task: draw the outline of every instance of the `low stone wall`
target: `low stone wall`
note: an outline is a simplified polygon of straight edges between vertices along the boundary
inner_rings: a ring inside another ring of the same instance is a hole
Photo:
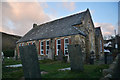
[[[104,77],[100,79],[103,80],[110,80],[116,78],[120,78],[120,54],[118,54],[114,61],[109,67],[108,69],[104,69],[103,71],[103,75]]]

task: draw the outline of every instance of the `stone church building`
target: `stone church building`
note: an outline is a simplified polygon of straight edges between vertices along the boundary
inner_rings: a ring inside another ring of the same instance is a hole
[[[95,43],[96,51],[95,49],[96,53],[96,57],[98,60],[100,56],[104,54],[104,42],[103,44],[104,40],[102,34],[101,28],[100,27],[96,27],[95,30]]]
[[[95,53],[96,53],[95,40],[95,29],[91,16],[89,9],[86,10],[86,11],[75,14],[65,17],[52,21],[39,25],[35,24],[33,24],[33,28],[19,40],[17,42],[17,51],[18,55],[20,54],[19,51],[19,46],[31,45],[34,44],[36,45],[39,59],[48,59],[46,58],[53,59],[53,57],[51,58],[49,56],[49,54],[53,54],[54,56],[58,56],[60,50],[61,50],[64,56],[68,56],[69,58],[68,45],[73,44],[80,44],[82,49],[82,51],[84,54],[85,59],[88,60],[89,58],[90,53],[93,51]]]

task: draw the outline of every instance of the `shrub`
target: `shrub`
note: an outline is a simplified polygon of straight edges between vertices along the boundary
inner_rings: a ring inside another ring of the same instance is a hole
[[[3,52],[5,57],[14,57],[14,50],[6,50],[4,51]]]
[[[58,56],[54,56],[54,61],[57,61],[58,60]]]

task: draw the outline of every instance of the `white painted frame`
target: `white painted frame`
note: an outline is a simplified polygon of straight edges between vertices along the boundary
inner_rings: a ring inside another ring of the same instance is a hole
[[[21,43],[18,45],[21,46]]]
[[[46,55],[48,55],[47,50],[49,51],[49,49],[47,49],[47,46],[51,47],[49,45],[50,43],[49,40],[47,40],[46,39]],[[47,44],[47,41],[49,42],[49,44]]]
[[[32,45],[36,42],[32,41]]]
[[[56,52],[57,50],[56,55],[58,55],[58,50],[59,52],[58,45],[59,45],[60,45],[60,48],[61,46],[61,39],[57,39],[56,42],[57,43],[56,46],[57,47],[56,50],[57,48]],[[60,44],[59,44],[58,43],[58,40],[60,40]]]
[[[69,38],[65,38],[64,41],[64,55],[67,56],[65,53],[65,50],[69,51],[68,50],[68,46],[66,50],[65,48],[65,44],[69,45]],[[68,39],[68,43],[65,43],[65,40]]]
[[[24,43],[22,43],[22,46],[24,46]]]
[[[40,54],[43,55],[44,55],[44,43],[42,40],[40,43]],[[43,42],[43,45],[41,43]],[[43,46],[43,50],[42,47],[42,45]],[[43,51],[43,54],[42,52]]]

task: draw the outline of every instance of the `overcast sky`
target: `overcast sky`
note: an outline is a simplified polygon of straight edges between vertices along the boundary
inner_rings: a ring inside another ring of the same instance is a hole
[[[22,36],[29,31],[33,27],[33,23],[41,24],[49,21],[57,19],[63,17],[73,14],[83,11],[85,11],[88,7],[91,13],[92,17],[95,27],[97,27],[101,26],[103,35],[106,36],[115,34],[114,33],[114,29],[118,29],[117,24],[118,26],[118,3],[116,2],[2,2],[2,29],[0,26],[0,31],[12,34],[14,34]]]

